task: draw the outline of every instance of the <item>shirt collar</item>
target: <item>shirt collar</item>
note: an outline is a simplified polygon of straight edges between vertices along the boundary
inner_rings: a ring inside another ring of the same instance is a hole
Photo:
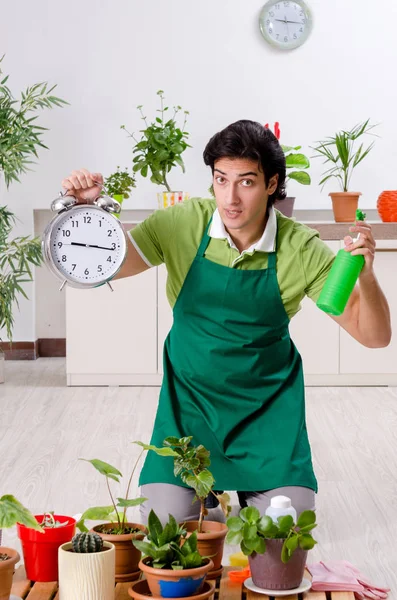
[[[275,246],[277,231],[277,217],[273,206],[270,206],[268,213],[268,218],[265,229],[260,239],[246,250],[243,252],[252,252],[257,251],[269,253],[275,251]],[[227,240],[231,248],[237,249],[233,241],[227,231],[217,208],[213,214],[210,229],[208,235],[212,238],[223,239]]]

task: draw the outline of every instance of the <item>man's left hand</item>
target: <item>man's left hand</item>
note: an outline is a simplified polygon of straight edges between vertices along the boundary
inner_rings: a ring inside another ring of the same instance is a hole
[[[358,240],[354,242],[351,236],[347,236],[344,238],[345,250],[351,252],[352,256],[357,255],[363,255],[365,259],[365,264],[361,272],[360,277],[363,275],[367,275],[372,272],[375,253],[376,242],[373,237],[371,225],[363,221],[355,221],[355,225],[348,230],[353,233],[360,234]]]

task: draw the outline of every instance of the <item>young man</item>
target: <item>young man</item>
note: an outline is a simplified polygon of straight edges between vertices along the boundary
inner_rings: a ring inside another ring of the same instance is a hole
[[[289,495],[297,512],[314,508],[317,483],[313,470],[305,420],[304,384],[301,358],[289,336],[288,322],[298,311],[304,295],[317,300],[333,261],[333,255],[316,231],[285,217],[273,208],[274,200],[285,198],[285,156],[275,136],[261,125],[251,121],[238,121],[213,136],[204,151],[204,161],[212,169],[215,200],[195,199],[153,214],[129,233],[128,257],[116,278],[132,276],[164,262],[168,270],[167,293],[174,315],[174,323],[164,346],[164,376],[151,443],[160,446],[166,436],[194,436],[193,442],[203,444],[211,453],[211,467],[218,490],[237,490],[241,505],[256,505],[263,514],[273,495]],[[375,244],[369,224],[361,223],[350,230],[361,233],[358,242],[346,237],[347,251],[365,256],[365,265],[343,315],[333,318],[360,343],[370,347],[388,346],[391,335],[389,308],[373,271]],[[192,504],[194,492],[173,476],[173,461],[149,452],[141,473],[142,495],[149,499],[141,507],[144,522],[152,507],[164,522],[170,511],[178,521],[198,518],[198,502]],[[99,195],[102,176],[83,169],[75,172],[61,183],[82,202],[92,201]]]

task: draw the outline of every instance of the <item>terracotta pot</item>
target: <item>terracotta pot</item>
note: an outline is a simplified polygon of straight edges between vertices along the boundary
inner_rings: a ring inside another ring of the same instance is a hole
[[[213,563],[213,569],[208,573],[207,578],[210,579],[218,577],[221,573],[223,569],[222,565],[222,561],[225,537],[228,531],[226,524],[213,521],[205,521],[204,519],[202,528],[204,532],[200,533],[197,533],[198,545],[198,550],[201,556],[210,556]],[[198,530],[198,521],[188,521],[182,524],[189,533]]]
[[[143,580],[133,584],[128,590],[129,595],[136,600],[147,600],[148,597],[154,600],[162,597],[160,596],[153,596],[150,591],[147,580]],[[205,581],[203,585],[202,591],[198,594],[193,596],[194,600],[206,600],[212,596],[215,590],[215,586],[213,582]],[[191,600],[192,596],[186,596],[179,599],[181,600]]]
[[[198,595],[202,590],[207,573],[213,569],[213,562],[209,559],[200,567],[189,569],[180,570],[166,569],[161,569],[150,567],[147,563],[151,561],[151,557],[146,557],[139,563],[139,567],[145,575],[150,591],[154,597],[169,598],[181,598]]]
[[[0,547],[0,554],[7,554],[10,558],[4,561],[0,561],[0,600],[9,600],[9,598],[11,591],[13,577],[15,570],[15,564],[20,560],[20,556],[17,551],[7,547]]]
[[[356,212],[358,205],[358,199],[362,192],[335,192],[328,195],[331,196],[335,221],[336,222],[347,222],[351,223],[355,221]]]
[[[58,515],[54,515],[54,518],[61,523],[67,522],[67,524],[56,528],[49,528],[45,527],[43,533],[18,523],[17,528],[18,536],[21,541],[26,572],[27,578],[36,582],[52,582],[58,580],[58,549],[61,544],[71,541],[75,533],[76,520],[70,516]],[[35,515],[36,520],[40,523],[42,522],[44,515]]]
[[[126,523],[126,527],[139,529],[143,532],[118,535],[105,533],[97,529],[103,528],[108,530],[117,527],[118,523],[107,523],[103,525],[98,525],[93,528],[93,531],[99,534],[103,540],[107,541],[115,546],[116,559],[115,574],[115,582],[129,582],[134,581],[139,578],[140,574],[139,567],[139,562],[141,558],[141,552],[136,549],[132,542],[133,539],[138,540],[143,540],[147,531],[144,525],[133,523]]]
[[[377,202],[377,208],[379,215],[383,222],[397,222],[397,191],[383,191],[379,196]]]
[[[70,542],[59,547],[59,593],[61,600],[114,600],[115,590],[115,546],[109,542],[105,541],[102,551],[89,553],[77,553],[72,551],[72,543]]]
[[[293,214],[294,203],[295,201],[295,197],[288,197],[288,196],[283,200],[276,200],[274,203],[274,207],[285,216],[291,218]]]
[[[253,583],[257,586],[264,589],[285,590],[296,588],[300,585],[304,576],[307,554],[307,552],[298,547],[294,552],[290,560],[285,565],[281,560],[281,551],[284,540],[280,539],[266,539],[266,550],[264,554],[260,554],[254,553],[249,557],[249,561]]]

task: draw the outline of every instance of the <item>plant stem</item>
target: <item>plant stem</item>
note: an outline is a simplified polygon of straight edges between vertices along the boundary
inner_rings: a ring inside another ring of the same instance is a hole
[[[134,466],[128,483],[126,495],[126,502],[128,499],[130,486],[132,481],[132,478],[136,469],[138,463],[144,451],[144,448],[139,455],[137,460]],[[126,512],[127,508],[126,506],[124,507],[122,524],[124,527],[126,516]]]
[[[165,168],[162,172],[163,178],[163,182],[168,192],[171,192],[171,189],[167,181],[166,176],[166,172]]]
[[[108,476],[106,476],[106,480],[108,489],[111,499],[113,506],[115,510],[118,522],[120,528],[121,530],[121,524],[117,508],[112,495],[109,484],[109,480]]]
[[[198,533],[202,533],[202,525],[204,517],[205,509],[205,497],[204,499],[200,498],[200,513],[198,525]]]

